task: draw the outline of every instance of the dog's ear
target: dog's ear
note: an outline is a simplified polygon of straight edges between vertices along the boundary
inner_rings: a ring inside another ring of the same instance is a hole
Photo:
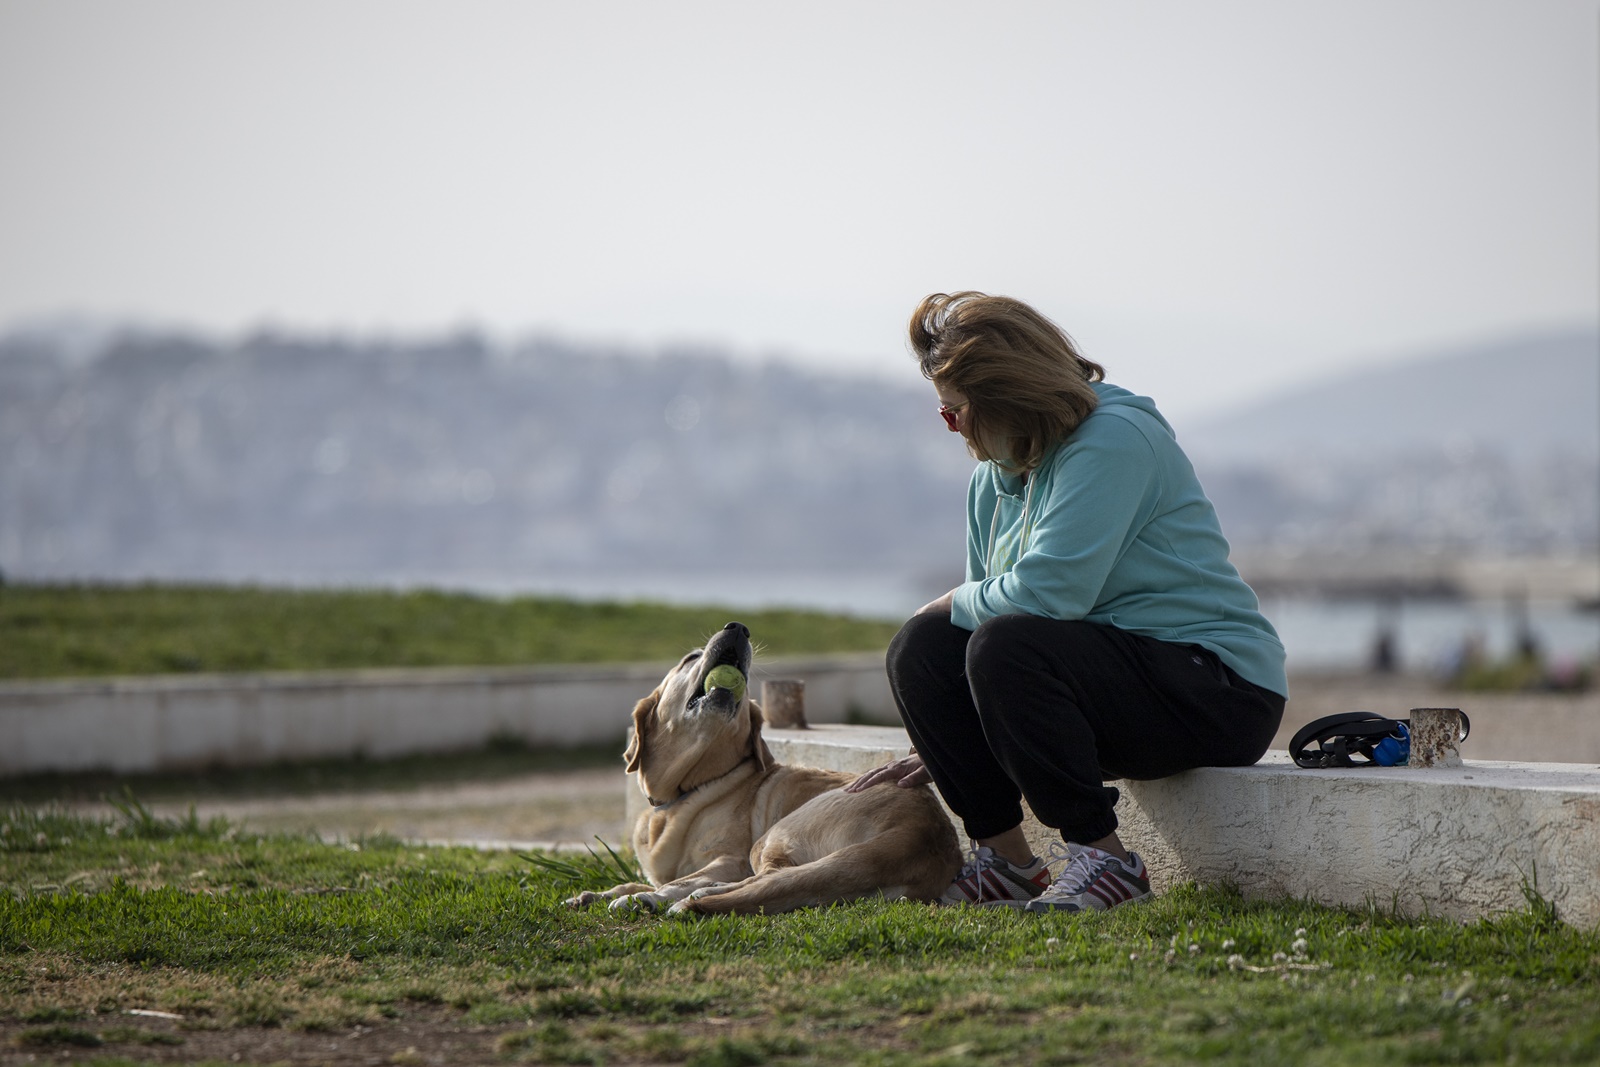
[[[651,694],[638,701],[633,712],[633,724],[628,745],[624,753],[625,771],[632,772],[639,770],[641,764],[646,730],[660,699],[661,691],[659,685]]]
[[[759,703],[752,699],[748,701],[747,713],[750,723],[751,753],[757,762],[758,770],[764,771],[776,762],[762,735],[764,720],[764,713]]]

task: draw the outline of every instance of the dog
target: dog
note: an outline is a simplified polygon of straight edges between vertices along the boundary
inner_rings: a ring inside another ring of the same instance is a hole
[[[887,782],[852,795],[842,789],[857,776],[842,772],[778,764],[762,737],[763,713],[742,684],[706,686],[713,668],[732,666],[747,680],[752,653],[749,628],[731,621],[700,649],[686,654],[635,708],[624,762],[652,807],[637,817],[632,846],[650,884],[628,883],[568,899],[574,907],[609,899],[613,911],[659,910],[665,905],[671,914],[772,913],[881,895],[888,899],[936,900],[955,878],[962,861],[954,828],[928,785],[906,788]]]

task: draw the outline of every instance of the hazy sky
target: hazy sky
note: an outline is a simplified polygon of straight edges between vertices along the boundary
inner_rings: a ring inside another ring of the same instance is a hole
[[[1046,3],[654,3],[0,0],[0,324],[70,310],[235,331],[259,325],[390,334],[477,324],[500,336],[547,329],[576,340],[709,343],[917,380],[902,337],[908,312],[926,292],[970,287],[1019,296],[1054,316],[1121,382],[1154,394],[1168,410],[1201,411],[1337,368],[1546,325],[1593,325],[1599,315],[1600,15],[1589,0],[1104,0]]]

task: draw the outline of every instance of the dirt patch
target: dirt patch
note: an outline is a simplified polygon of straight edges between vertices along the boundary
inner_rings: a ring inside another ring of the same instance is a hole
[[[327,1031],[250,1027],[212,1030],[187,1028],[177,1020],[101,1016],[53,1026],[0,1024],[0,1064],[18,1064],[113,1056],[149,1063],[205,1062],[267,1064],[326,1064],[335,1067],[418,1064],[502,1064],[507,1057],[497,1051],[504,1034],[526,1027],[469,1025],[463,1021],[459,1012],[443,1008],[421,1008],[400,1019]]]
[[[69,1023],[48,1025],[0,1023],[0,1065],[82,1061],[85,1056],[151,1063],[285,1064],[336,1067],[378,1067],[382,1065],[500,1065],[511,1061],[594,1063],[591,1052],[603,1046],[608,1062],[642,1065],[683,1062],[694,1049],[715,1048],[718,1042],[746,1040],[759,1031],[760,1022],[708,1015],[652,1025],[626,1021],[590,1020],[551,1020],[480,1025],[468,1022],[460,1010],[423,1004],[406,1010],[400,1018],[325,1030],[255,1027],[188,1029],[182,1021],[124,1016],[94,1016]],[[855,1030],[852,1040],[858,1045],[887,1048],[905,1042],[896,1025],[878,1025]],[[756,1059],[723,1057],[725,1062],[762,1062]]]
[[[201,821],[220,815],[255,833],[312,833],[329,840],[350,840],[383,834],[410,841],[464,843],[491,846],[580,848],[593,845],[596,835],[614,845],[623,841],[624,793],[629,781],[620,768],[537,773],[483,784],[451,784],[411,789],[289,797],[198,799],[192,805]],[[190,802],[161,802],[148,805],[154,815],[182,818],[188,814]],[[101,802],[75,805],[78,810],[110,815],[112,809]]]

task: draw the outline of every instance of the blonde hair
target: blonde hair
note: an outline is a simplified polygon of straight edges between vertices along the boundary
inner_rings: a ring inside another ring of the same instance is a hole
[[[910,341],[923,375],[936,385],[963,394],[970,403],[964,414],[969,452],[979,460],[993,461],[1015,472],[1036,468],[1049,448],[1073,432],[1096,406],[1099,399],[1089,383],[1105,379],[1104,368],[1082,356],[1070,336],[1055,323],[1019,300],[964,290],[953,294],[935,293],[923,299],[909,323]]]

